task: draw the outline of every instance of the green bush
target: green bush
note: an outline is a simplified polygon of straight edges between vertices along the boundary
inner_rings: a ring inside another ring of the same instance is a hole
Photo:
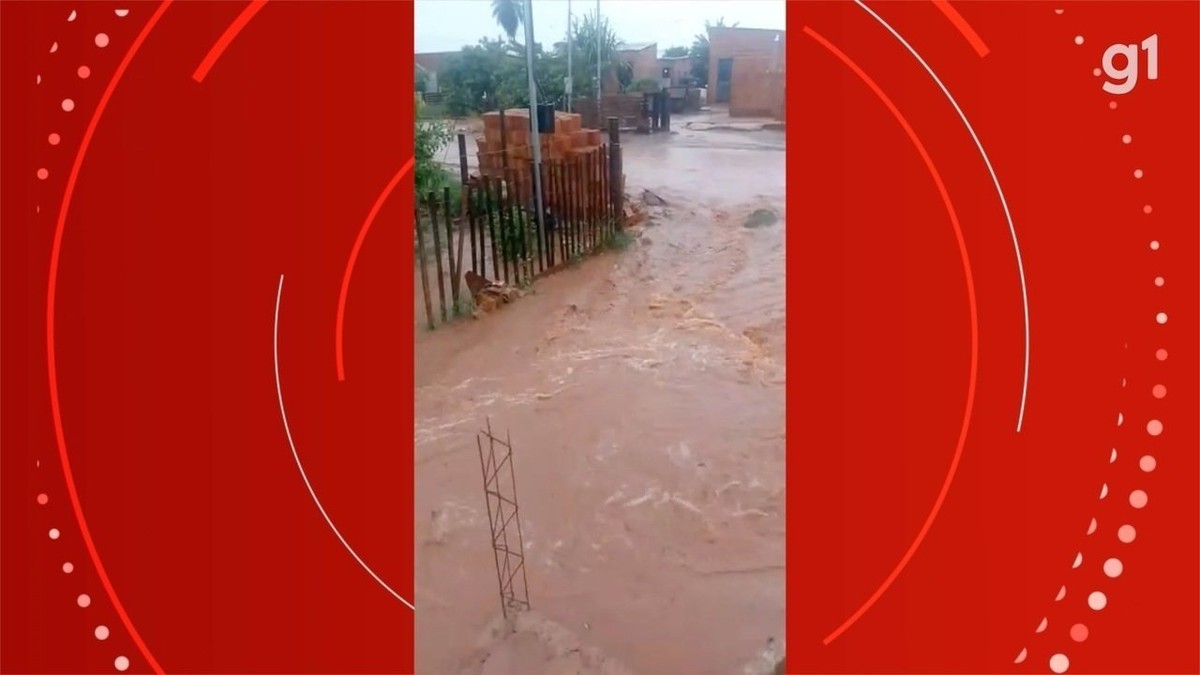
[[[424,119],[421,112],[424,105],[419,94],[415,103],[417,110],[414,133],[414,179],[416,194],[420,201],[431,190],[439,191],[449,183],[447,173],[436,161],[436,154],[454,138],[451,126],[445,121]]]

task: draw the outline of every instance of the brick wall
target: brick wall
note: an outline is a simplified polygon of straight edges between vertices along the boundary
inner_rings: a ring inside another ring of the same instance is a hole
[[[731,98],[729,106],[730,117],[769,117],[777,119],[783,119],[784,85],[784,76],[782,72],[772,70],[772,62],[766,58],[748,57],[734,58],[731,85]]]
[[[629,62],[633,67],[633,82],[647,78],[656,80],[660,79],[660,71],[657,54],[657,45],[651,45],[643,49],[635,51],[623,51],[618,53],[620,59]]]
[[[643,96],[639,94],[606,94],[602,96],[603,110],[602,108],[603,119],[597,119],[594,99],[590,98],[577,99],[573,105],[573,109],[582,115],[582,123],[584,127],[607,130],[607,118],[615,116],[619,118],[620,127],[624,129],[636,127],[641,107]]]

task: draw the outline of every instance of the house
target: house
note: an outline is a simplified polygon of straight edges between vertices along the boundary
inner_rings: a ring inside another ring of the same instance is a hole
[[[659,57],[658,62],[660,73],[658,77],[668,81],[667,86],[672,87],[681,87],[692,77],[692,60],[690,56],[679,56],[677,57]]]
[[[623,43],[618,45],[617,58],[619,62],[629,63],[632,68],[632,81],[636,82],[645,79],[659,80],[658,56],[657,43],[651,42],[649,43]]]
[[[658,81],[661,77],[658,64],[657,43],[622,43],[618,45],[613,61],[617,63],[629,64],[631,71],[630,84],[635,83],[640,80],[651,79]],[[605,92],[617,92],[622,89],[615,73],[611,70],[604,75],[603,82],[603,88]]]
[[[730,116],[750,117],[771,117],[782,120],[784,116],[786,51],[785,31],[734,27],[713,27],[708,30],[710,56],[708,98],[708,105],[728,105]]]
[[[461,53],[459,50],[449,52],[437,52],[415,53],[414,58],[415,66],[427,75],[426,93],[436,93],[440,91],[438,84],[438,76],[443,70],[447,58]]]

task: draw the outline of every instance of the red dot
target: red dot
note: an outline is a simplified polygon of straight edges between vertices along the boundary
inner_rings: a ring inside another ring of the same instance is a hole
[[[82,79],[87,79],[90,75],[90,68],[85,65],[81,65],[77,71],[78,76]]]
[[[48,494],[42,493],[37,496],[37,503],[40,505],[46,505],[48,502]]]
[[[1070,635],[1073,640],[1077,642],[1082,642],[1088,639],[1089,634],[1089,630],[1084,624],[1078,623],[1072,626],[1070,630]]]

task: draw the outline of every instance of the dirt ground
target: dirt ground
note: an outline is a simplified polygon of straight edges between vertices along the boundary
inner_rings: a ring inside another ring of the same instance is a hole
[[[465,319],[430,332],[416,316],[416,599],[418,672],[520,675],[571,673],[769,673],[783,651],[784,613],[784,159],[782,131],[725,128],[711,123],[693,129],[676,117],[672,135],[623,137],[628,192],[639,198],[647,188],[664,201],[627,250],[603,254],[538,282],[531,294],[479,320]],[[500,614],[475,436],[487,419],[513,441],[532,612],[506,628]],[[779,218],[751,219],[755,211]]]

